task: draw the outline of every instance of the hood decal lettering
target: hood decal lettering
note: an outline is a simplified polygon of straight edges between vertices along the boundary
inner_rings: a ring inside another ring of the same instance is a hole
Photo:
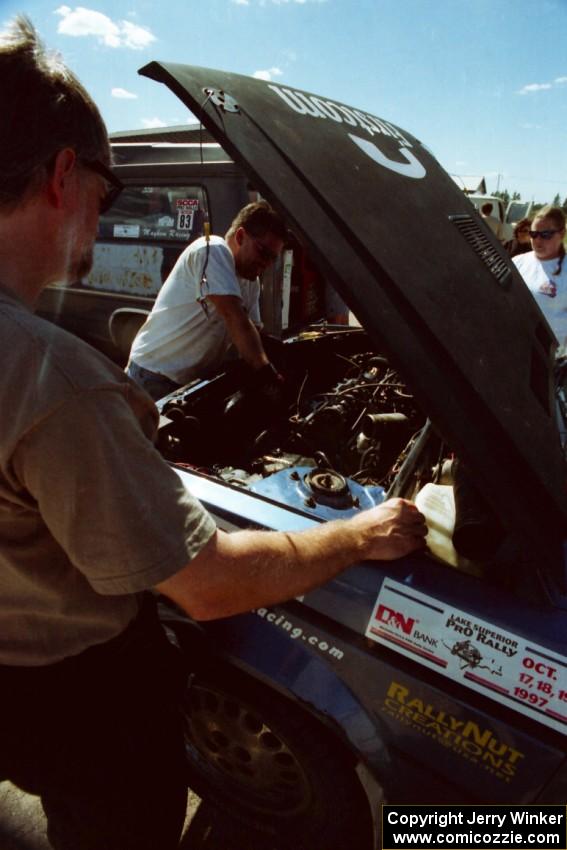
[[[403,176],[415,179],[421,179],[426,175],[426,171],[424,167],[415,156],[407,147],[403,146],[399,148],[399,153],[407,160],[405,163],[390,159],[380,150],[376,144],[349,133],[349,138],[366,154],[376,163],[391,170]]]
[[[282,99],[290,109],[301,115],[307,115],[317,118],[330,119],[337,123],[344,123],[351,126],[357,126],[368,132],[371,137],[377,134],[395,138],[399,140],[401,144],[408,148],[412,147],[411,143],[398,128],[388,122],[363,112],[332,101],[297,91],[270,84],[267,86]]]
[[[338,123],[342,123],[343,117],[339,114],[337,106],[330,101],[326,101],[321,98],[311,97],[310,99],[312,104],[325,116]]]
[[[325,114],[321,111],[317,105],[309,102],[309,99],[301,92],[284,89],[271,85],[268,87],[276,92],[290,108],[299,114],[325,118]]]

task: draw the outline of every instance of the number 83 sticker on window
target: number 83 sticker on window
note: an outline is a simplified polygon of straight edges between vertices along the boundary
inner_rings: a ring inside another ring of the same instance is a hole
[[[199,199],[178,199],[176,202],[177,215],[176,230],[193,230],[193,222],[196,211],[199,209]]]
[[[567,657],[558,655],[547,649],[486,621],[473,617],[468,613],[445,605],[437,599],[387,579],[381,587],[365,636],[474,690],[563,733],[567,732]]]

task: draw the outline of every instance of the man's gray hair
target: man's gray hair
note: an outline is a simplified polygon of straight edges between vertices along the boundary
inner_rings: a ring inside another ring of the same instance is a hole
[[[86,161],[98,159],[108,164],[110,160],[110,150],[106,128],[96,105],[74,74],[65,66],[58,54],[46,51],[31,21],[24,15],[16,17],[0,35],[0,207],[15,207],[36,191],[45,179],[57,153],[64,148],[72,148],[79,159]]]

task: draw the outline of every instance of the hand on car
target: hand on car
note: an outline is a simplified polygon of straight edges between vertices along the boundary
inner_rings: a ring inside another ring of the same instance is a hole
[[[251,404],[260,414],[264,413],[271,417],[285,415],[287,408],[285,379],[270,362],[257,370],[253,371],[246,367],[242,379],[242,388],[236,392],[227,400],[224,410],[225,415],[230,415],[233,420],[238,416],[246,416]]]
[[[413,503],[399,498],[393,498],[376,507],[358,514],[352,521],[358,524],[360,532],[366,542],[364,549],[364,558],[376,560],[394,560],[410,553],[415,550],[424,548],[427,529],[425,518]]]
[[[272,363],[268,363],[252,373],[249,382],[249,391],[254,395],[258,395],[268,406],[271,412],[276,413],[284,413],[286,406],[286,384],[283,376]]]

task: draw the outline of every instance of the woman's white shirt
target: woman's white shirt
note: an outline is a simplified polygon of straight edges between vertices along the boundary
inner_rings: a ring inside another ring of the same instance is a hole
[[[557,257],[551,260],[539,260],[533,251],[512,257],[512,259],[545,316],[559,342],[557,356],[567,356],[567,258],[564,259],[560,273],[555,274],[559,261]]]

